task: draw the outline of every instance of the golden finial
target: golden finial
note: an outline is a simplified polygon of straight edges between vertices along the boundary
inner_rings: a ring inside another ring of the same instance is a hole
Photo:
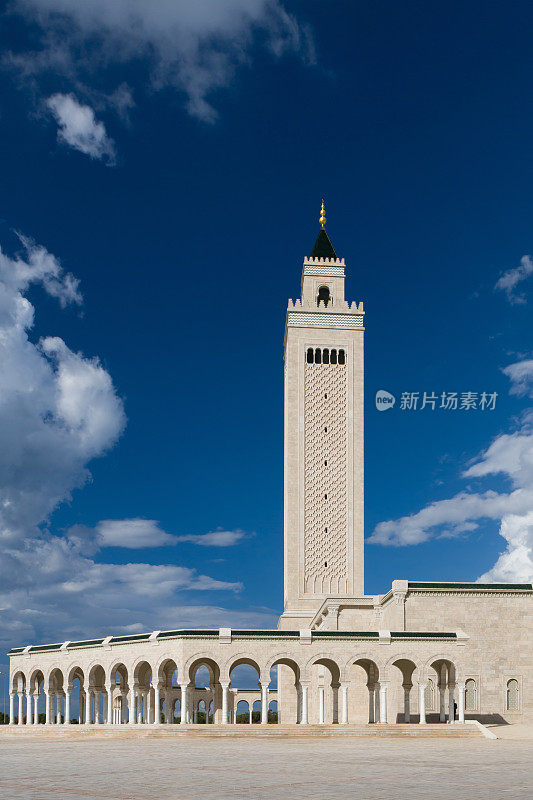
[[[326,224],[326,215],[324,201],[322,198],[321,210],[319,220],[322,229],[324,229]]]

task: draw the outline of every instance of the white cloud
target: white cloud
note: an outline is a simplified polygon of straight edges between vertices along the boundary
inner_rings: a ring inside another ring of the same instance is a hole
[[[533,400],[533,359],[527,359],[512,364],[502,370],[510,378],[512,385],[510,393],[515,395],[522,396],[528,395]]]
[[[46,104],[48,108],[53,114],[59,126],[58,135],[59,140],[94,159],[107,160],[107,164],[114,165],[116,156],[114,142],[108,136],[103,122],[96,120],[93,109],[78,102],[72,94],[55,94],[47,99]]]
[[[508,270],[501,275],[494,288],[505,292],[510,303],[513,304],[526,304],[526,299],[524,295],[517,293],[516,288],[519,284],[533,274],[533,261],[529,255],[525,255],[521,258],[519,267]]]
[[[369,539],[371,543],[386,545],[416,545],[438,536],[460,535],[476,529],[482,519],[497,520],[500,524],[500,533],[507,543],[507,548],[493,567],[480,580],[532,581],[533,576],[533,413],[530,409],[524,413],[515,431],[497,436],[484,453],[479,454],[462,474],[464,478],[482,479],[499,474],[510,483],[510,491],[462,491],[450,498],[432,503],[416,513],[394,520],[389,520],[378,524]],[[530,360],[509,365],[504,371],[511,380],[511,393],[524,394],[528,392],[532,369]]]
[[[124,0],[92,0],[86,3],[75,0],[13,0],[12,9],[23,14],[42,31],[41,45],[35,52],[9,56],[10,63],[26,78],[47,71],[51,75],[67,77],[79,88],[93,84],[95,72],[102,75],[106,68],[130,62],[147,68],[153,88],[173,87],[185,95],[187,108],[192,115],[207,121],[214,121],[216,112],[210,100],[215,91],[231,84],[237,68],[250,62],[252,47],[259,40],[275,58],[289,51],[298,53],[308,60],[313,60],[312,42],[308,29],[285,11],[279,0]]]
[[[95,529],[96,538],[100,547],[107,547],[114,546],[135,549],[176,544],[176,537],[162,531],[157,521],[138,518],[120,520],[104,520],[99,522]]]
[[[507,550],[502,553],[493,567],[479,578],[479,582],[529,582],[533,580],[533,510],[522,515],[506,514],[502,520],[500,534],[507,542]]]
[[[247,534],[244,530],[237,529],[235,530],[218,530],[204,534],[190,534],[177,537],[177,541],[182,542],[187,542],[203,546],[227,547],[235,545],[244,539],[249,537],[254,534]]]
[[[39,285],[63,305],[82,303],[78,281],[63,270],[57,258],[22,236],[23,255],[11,258],[0,249],[0,650],[17,643],[53,640],[140,628],[148,630],[182,624],[191,612],[180,608],[187,591],[239,593],[243,585],[238,581],[217,580],[186,566],[140,563],[99,563],[93,558],[105,546],[124,546],[135,548],[176,543],[176,538],[164,532],[154,520],[104,520],[93,528],[79,525],[70,528],[62,537],[48,529],[51,513],[89,479],[88,463],[114,445],[125,427],[125,411],[111,378],[98,360],[72,351],[60,337],[46,337],[35,343],[30,337],[35,310],[26,295],[31,285]],[[221,618],[224,610],[208,605],[195,624]],[[225,625],[233,619],[258,620],[263,612],[228,612]],[[270,623],[273,614],[264,611],[263,618]]]

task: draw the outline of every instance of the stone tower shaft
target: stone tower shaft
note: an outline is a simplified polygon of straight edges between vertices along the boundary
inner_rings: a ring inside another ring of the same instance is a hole
[[[325,229],[325,215],[322,211],[323,223],[311,255],[303,260],[301,299],[288,303],[285,336],[284,529],[284,617],[311,617],[326,598],[363,596],[364,591],[363,555],[364,523],[363,345],[364,329],[364,305],[345,301],[345,260],[337,257]]]

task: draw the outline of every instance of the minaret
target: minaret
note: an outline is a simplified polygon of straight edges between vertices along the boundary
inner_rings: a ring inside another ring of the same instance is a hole
[[[364,483],[363,460],[363,360],[364,315],[363,304],[347,303],[344,296],[345,260],[338,258],[326,231],[325,207],[322,201],[319,233],[310,256],[303,260],[301,299],[288,303],[285,338],[284,529],[284,595],[285,609],[281,622],[282,627],[309,623],[326,598],[358,597],[363,595],[363,519]]]

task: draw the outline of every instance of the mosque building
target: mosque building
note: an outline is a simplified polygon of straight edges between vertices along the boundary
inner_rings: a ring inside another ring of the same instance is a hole
[[[533,722],[533,584],[493,584],[395,580],[385,594],[369,595],[364,592],[364,350],[365,315],[362,303],[345,300],[345,259],[338,257],[327,233],[325,212],[322,204],[319,233],[311,253],[303,262],[301,298],[288,302],[285,331],[284,395],[284,609],[276,630],[184,629],[16,647],[10,651],[10,724],[32,726],[43,716],[47,724],[72,724],[74,707],[78,724],[117,726],[227,724],[235,722],[242,709],[261,703],[261,723],[268,723],[268,709],[276,704],[278,724],[318,725],[463,723],[467,719]],[[254,666],[258,675],[258,689],[239,691],[231,685],[232,669],[243,664]],[[199,670],[209,678],[198,686]]]

